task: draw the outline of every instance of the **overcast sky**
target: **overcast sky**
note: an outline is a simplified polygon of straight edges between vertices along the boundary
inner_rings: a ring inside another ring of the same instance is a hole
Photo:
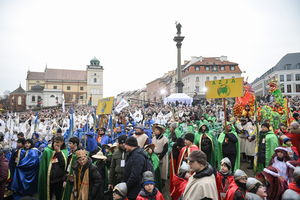
[[[193,1],[157,0],[145,1],[141,0],[97,0],[93,1],[85,0],[80,1],[54,0],[0,0],[0,94],[6,90],[15,90],[21,82],[24,89],[27,70],[34,71],[43,71],[46,65],[50,68],[60,68],[84,70],[91,59],[96,56],[104,67],[104,96],[116,95],[121,92],[145,87],[145,84],[161,76],[166,72],[176,68],[176,46],[173,38],[176,32],[175,21],[180,21],[182,25],[182,33],[185,37],[182,47],[182,61],[194,56],[214,57],[223,55],[228,56],[228,61],[237,62],[251,82],[277,63],[286,53],[300,52],[300,0],[294,0],[198,0]]]

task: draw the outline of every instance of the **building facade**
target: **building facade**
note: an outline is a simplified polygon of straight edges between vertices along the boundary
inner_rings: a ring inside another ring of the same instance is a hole
[[[236,78],[241,77],[242,72],[238,64],[233,62],[228,61],[226,56],[216,57],[203,57],[192,57],[190,61],[185,61],[182,67],[182,80],[184,84],[183,92],[191,97],[200,96],[204,97],[206,90],[205,85],[205,81],[209,81],[213,80],[222,79]]]
[[[28,71],[26,81],[27,86],[26,89],[31,97],[27,97],[28,106],[38,103],[32,101],[32,99],[38,99],[38,94],[34,93],[40,93],[42,100],[42,106],[48,106],[56,103],[61,104],[62,93],[64,95],[65,103],[68,104],[74,103],[79,104],[86,104],[97,105],[99,99],[103,98],[103,68],[100,64],[100,60],[93,58],[87,66],[86,70],[53,69],[46,67],[44,72],[32,72]],[[43,90],[41,91],[36,91],[39,85]]]
[[[25,111],[26,107],[26,93],[24,89],[23,89],[20,84],[19,87],[17,89],[10,93],[9,98],[9,108],[11,111],[18,112]]]
[[[286,54],[277,64],[266,72],[261,76],[257,78],[252,82],[252,86],[257,96],[264,96],[269,94],[267,86],[268,82],[270,79],[274,79],[278,80],[282,93],[285,95],[293,96],[300,95],[300,53],[289,53],[291,54]]]

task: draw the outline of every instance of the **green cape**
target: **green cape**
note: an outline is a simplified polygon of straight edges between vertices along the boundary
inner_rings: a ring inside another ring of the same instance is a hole
[[[73,183],[72,183],[67,180],[65,189],[63,195],[63,200],[70,200],[72,191],[73,189]],[[70,163],[70,168],[69,175],[73,175],[73,170],[72,166],[76,163],[77,157],[75,153],[73,153],[72,156]]]
[[[152,155],[149,155],[149,153],[147,153],[151,160],[153,167],[155,179],[155,185],[161,192],[162,190],[162,182],[160,172],[160,161],[157,155],[158,154],[152,153]]]
[[[50,200],[50,175],[52,163],[50,162],[55,152],[50,146],[46,147],[42,155],[39,168],[38,186],[38,190],[39,198],[41,200]],[[62,149],[64,150],[61,150],[65,159],[65,166],[67,165],[67,161],[68,151],[67,149]]]

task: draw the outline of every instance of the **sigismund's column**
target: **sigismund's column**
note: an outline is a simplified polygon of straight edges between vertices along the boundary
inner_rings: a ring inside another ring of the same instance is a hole
[[[184,40],[184,36],[181,36],[181,24],[176,22],[177,34],[174,38],[173,40],[176,42],[177,50],[177,80],[176,85],[175,83],[177,89],[177,93],[183,93],[183,87],[184,85],[182,81],[182,77],[181,62],[181,51],[182,41]]]

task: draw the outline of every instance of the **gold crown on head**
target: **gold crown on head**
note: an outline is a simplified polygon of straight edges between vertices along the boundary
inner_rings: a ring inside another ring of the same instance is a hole
[[[83,149],[81,150],[77,150],[76,153],[77,158],[78,158],[82,157],[87,156],[87,151]]]

